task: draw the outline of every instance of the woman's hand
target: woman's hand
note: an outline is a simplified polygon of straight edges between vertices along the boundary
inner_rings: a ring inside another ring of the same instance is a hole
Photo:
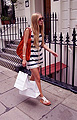
[[[26,60],[23,60],[22,62],[22,66],[25,67],[26,65]]]
[[[48,48],[44,43],[42,47],[47,50],[47,51],[51,53],[56,57],[58,57],[58,54],[49,48]]]
[[[52,52],[52,54],[56,57],[58,57],[58,54],[56,52]]]

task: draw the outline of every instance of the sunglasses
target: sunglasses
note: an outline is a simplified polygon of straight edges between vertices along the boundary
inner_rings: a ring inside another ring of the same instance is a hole
[[[38,19],[40,20],[38,21],[44,20],[44,18],[42,17]]]

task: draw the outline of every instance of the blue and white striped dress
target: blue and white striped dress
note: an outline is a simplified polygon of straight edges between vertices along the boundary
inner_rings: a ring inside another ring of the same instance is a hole
[[[32,31],[31,34],[31,52],[30,59],[31,60],[27,61],[26,66],[27,64],[27,69],[31,69],[36,68],[40,66],[42,66],[43,62],[43,54],[41,45],[42,41],[42,36],[40,32],[39,37],[39,49],[38,49],[33,45],[34,41],[34,36]]]

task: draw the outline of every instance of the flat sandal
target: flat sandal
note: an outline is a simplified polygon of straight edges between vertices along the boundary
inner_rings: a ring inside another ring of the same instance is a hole
[[[51,105],[51,102],[48,100],[43,96],[43,98],[42,96],[40,102],[43,104],[48,106]]]

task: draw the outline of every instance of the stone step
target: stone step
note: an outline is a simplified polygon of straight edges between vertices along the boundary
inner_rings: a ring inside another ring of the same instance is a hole
[[[16,45],[18,45],[19,44],[21,40],[15,40],[14,43]]]
[[[1,65],[12,70],[17,71],[18,71],[21,66],[22,65],[14,62],[11,62],[11,61],[1,58],[0,59],[0,65]]]
[[[17,49],[17,46],[19,45],[13,44],[7,44],[7,47],[13,49]]]
[[[0,56],[1,58],[12,61],[13,62],[15,62],[21,64],[21,60],[18,56],[9,54],[2,52],[1,51]]]
[[[3,52],[13,55],[16,55],[17,56],[16,50],[14,49],[9,48],[5,48],[4,47]]]

